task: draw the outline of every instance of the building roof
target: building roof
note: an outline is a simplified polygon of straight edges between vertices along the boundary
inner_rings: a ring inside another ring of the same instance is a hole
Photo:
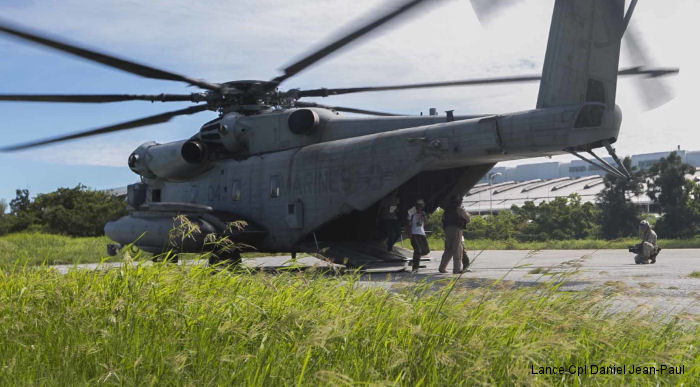
[[[512,205],[523,206],[528,200],[537,204],[560,197],[566,197],[575,192],[585,201],[594,202],[598,193],[604,188],[603,179],[599,174],[575,179],[565,177],[546,180],[536,179],[523,182],[508,182],[497,185],[491,190],[486,186],[481,185],[476,187],[466,195],[462,204],[469,213],[487,213],[492,209],[496,212],[506,209],[510,209]],[[643,200],[650,201],[644,196],[635,200],[641,205],[646,204]]]
[[[597,196],[605,187],[600,171],[594,174],[587,168],[581,169],[575,160],[570,163],[557,163],[549,162],[538,164],[530,164],[525,168],[518,167],[512,168],[496,167],[478,184],[474,186],[464,198],[463,205],[468,212],[480,214],[510,209],[512,205],[523,206],[528,200],[537,204],[553,200],[558,197],[567,197],[574,193],[578,194],[584,202],[595,202]],[[696,166],[696,173],[686,175],[686,179],[700,182],[700,152],[690,152],[680,151],[683,161]],[[633,165],[644,169],[659,159],[667,156],[669,152],[632,156]],[[646,193],[630,197],[632,202],[648,210],[653,203]],[[493,179],[495,183],[490,188],[488,182],[488,175],[498,172],[503,174]],[[503,180],[496,182],[500,176]]]

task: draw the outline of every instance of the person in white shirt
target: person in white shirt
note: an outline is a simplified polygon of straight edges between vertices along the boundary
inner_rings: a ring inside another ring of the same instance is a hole
[[[425,203],[422,199],[418,199],[415,204],[414,211],[409,211],[408,215],[408,219],[410,226],[410,232],[411,236],[410,239],[413,250],[412,271],[414,272],[418,271],[421,257],[429,253],[429,249],[424,227],[424,226],[427,221],[427,216],[424,210]]]

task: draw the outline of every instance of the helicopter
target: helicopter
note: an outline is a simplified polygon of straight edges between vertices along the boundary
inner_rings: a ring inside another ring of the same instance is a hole
[[[678,69],[641,66],[618,70],[621,44],[637,2],[632,0],[625,10],[625,0],[556,0],[542,74],[413,84],[343,88],[281,89],[282,84],[311,66],[418,7],[438,3],[424,0],[403,0],[284,68],[282,74],[269,80],[240,80],[216,83],[186,76],[78,46],[0,19],[0,33],[147,78],[184,82],[204,91],[186,94],[90,94],[76,95],[0,94],[0,101],[79,103],[106,103],[126,101],[193,102],[193,106],[86,131],[0,148],[8,152],[167,122],[178,116],[214,111],[220,113],[189,138],[162,144],[150,140],[131,152],[126,164],[141,180],[127,187],[128,215],[105,225],[105,234],[120,245],[132,244],[147,252],[198,253],[208,249],[207,235],[224,236],[243,247],[211,254],[210,263],[240,261],[240,253],[248,249],[263,252],[311,252],[345,263],[406,261],[410,258],[400,249],[388,251],[381,243],[383,236],[377,221],[381,201],[393,195],[399,199],[398,214],[403,218],[418,199],[423,199],[428,213],[443,205],[451,198],[465,195],[497,162],[569,153],[620,177],[629,175],[612,148],[618,137],[623,115],[615,102],[618,75],[655,78],[678,73]],[[303,98],[381,91],[540,81],[536,109],[504,114],[406,116],[371,110],[306,102]],[[174,246],[169,233],[183,218],[197,226],[198,232]],[[593,151],[604,148],[618,165],[612,166]],[[473,1],[475,11],[484,10],[484,1]],[[229,227],[235,221],[245,221],[245,228]],[[356,113],[364,116],[345,116],[341,113]]]

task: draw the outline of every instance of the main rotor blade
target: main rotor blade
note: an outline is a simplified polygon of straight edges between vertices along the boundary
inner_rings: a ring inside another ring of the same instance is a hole
[[[174,117],[182,115],[188,115],[208,110],[208,105],[196,105],[187,108],[159,114],[130,121],[99,128],[58,137],[0,148],[0,151],[5,152],[21,150],[54,143],[108,133],[161,123],[167,122]]]
[[[522,0],[469,0],[481,24],[487,23],[493,17],[498,13],[505,8],[509,7],[521,1]]]
[[[141,100],[155,102],[164,102],[183,101],[200,102],[206,100],[205,95],[197,93],[191,94],[169,94],[147,95],[113,94],[80,94],[76,95],[60,94],[0,94],[0,101],[31,102],[47,102],[70,103],[104,103]]]
[[[300,98],[303,97],[323,97],[335,95],[365,92],[371,92],[409,89],[466,86],[527,82],[538,81],[541,79],[541,75],[528,75],[526,76],[502,77],[442,82],[424,83],[400,85],[365,87],[343,88],[330,89],[324,88],[298,91],[296,95]],[[634,67],[625,69],[619,71],[619,76],[636,76],[657,77],[676,74],[680,71],[676,68],[652,68]]]
[[[107,54],[66,43],[29,30],[23,27],[18,27],[0,19],[0,31],[18,38],[42,45],[115,68],[134,74],[148,78],[186,82],[204,89],[213,90],[219,90],[221,86],[204,81],[198,80],[174,73],[112,56]]]
[[[379,116],[405,116],[405,115],[390,113],[374,111],[346,107],[334,106],[329,106],[315,103],[311,102],[304,102],[298,101],[294,103],[296,107],[315,107],[322,108],[344,112],[370,115]]]
[[[424,0],[403,0],[403,2],[396,8],[378,18],[366,23],[323,47],[292,64],[288,66],[284,69],[284,74],[273,79],[272,82],[280,83],[302,71],[308,67],[321,60],[339,49],[365,35],[411,9],[426,1]]]

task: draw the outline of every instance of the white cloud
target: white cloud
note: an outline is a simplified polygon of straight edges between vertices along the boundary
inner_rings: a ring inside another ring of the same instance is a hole
[[[66,165],[84,165],[118,167],[125,167],[128,155],[142,142],[125,141],[118,139],[110,141],[105,139],[87,139],[89,140],[77,141],[53,145],[49,151],[47,147],[38,148],[30,151],[26,151],[17,153],[17,158],[26,160],[41,161]]]

